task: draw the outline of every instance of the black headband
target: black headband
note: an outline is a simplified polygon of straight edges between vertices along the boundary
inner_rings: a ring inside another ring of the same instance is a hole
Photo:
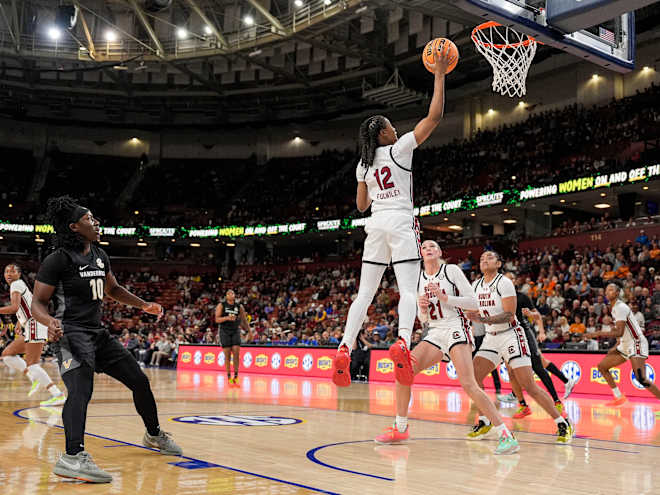
[[[76,223],[85,215],[89,212],[89,209],[81,206],[79,205],[78,204],[72,212],[69,219],[71,224],[72,223]]]

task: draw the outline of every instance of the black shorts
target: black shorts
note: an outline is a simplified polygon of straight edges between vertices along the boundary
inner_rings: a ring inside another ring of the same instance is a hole
[[[538,344],[537,337],[533,330],[532,330],[526,325],[521,325],[523,328],[527,339],[531,357],[540,357],[541,353]]]
[[[67,372],[86,364],[98,373],[102,373],[109,366],[127,357],[132,357],[122,344],[105,329],[87,329],[66,324],[62,324],[64,333],[60,340],[53,344],[55,353],[57,357],[61,375]]]
[[[219,331],[221,347],[225,347],[240,346],[241,343],[240,338],[240,331],[235,331],[229,332],[222,330]]]

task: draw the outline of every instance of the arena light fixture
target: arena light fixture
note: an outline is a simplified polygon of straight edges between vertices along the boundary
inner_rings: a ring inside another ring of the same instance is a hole
[[[132,144],[136,144],[140,142],[139,138],[135,137],[132,137],[130,140]]]
[[[139,210],[135,210],[134,213],[135,215],[139,215]]]
[[[13,208],[13,204],[11,203],[9,203],[8,206],[9,208]]]
[[[40,243],[44,243],[45,241],[46,240],[41,238],[37,238],[36,237],[35,242]]]
[[[606,193],[601,193],[600,196],[602,197],[606,197]]]
[[[470,215],[471,217],[475,217],[476,215],[476,213],[471,213]]]
[[[513,175],[512,177],[511,175],[511,180],[516,180],[517,178],[517,176]]]
[[[140,247],[146,247],[148,244],[145,242],[137,242],[137,246]]]
[[[444,217],[443,219],[444,221],[448,221],[449,220],[448,217]]]
[[[597,74],[593,74],[591,79],[595,81],[597,81],[599,79],[599,75]]]
[[[648,190],[649,188],[649,186],[643,186],[642,190],[643,189],[644,190]],[[11,205],[10,206],[11,208]]]
[[[332,1],[330,0],[324,0],[324,5],[327,6],[331,5]]]
[[[236,244],[232,242],[228,242],[226,245],[226,246],[231,247],[235,247]]]
[[[513,224],[517,223],[517,221],[516,219],[510,218],[511,219],[507,219],[503,220],[503,223],[506,224]]]
[[[104,246],[108,246],[111,244],[107,241],[100,241],[99,244]]]
[[[493,108],[489,108],[487,112],[488,115],[491,115],[495,113],[495,110]]]
[[[607,203],[597,203],[599,204],[594,204],[594,207],[598,209],[606,209],[611,207],[611,205]]]
[[[112,42],[116,41],[117,37],[116,31],[108,30],[105,33],[105,37],[106,41],[111,42]]]
[[[304,3],[303,0],[294,0],[294,5],[299,8],[303,7]]]
[[[508,208],[504,208],[503,210],[504,212],[508,212],[510,210]]]
[[[463,229],[463,227],[459,225],[453,224],[455,225],[450,225],[448,228],[452,230],[458,231],[462,231]]]
[[[182,40],[187,38],[188,36],[188,31],[184,28],[178,28],[176,32],[178,38]]]
[[[245,25],[250,26],[254,25],[254,18],[250,15],[246,15],[243,20],[245,24]]]
[[[563,215],[564,213],[563,211],[559,210],[553,210],[551,213],[556,216],[559,215]]]
[[[189,246],[194,247],[199,247],[201,246],[200,243],[196,243],[194,242],[189,244],[191,245]]]
[[[565,203],[566,202],[565,199],[560,199],[560,203]]]
[[[210,26],[206,25],[204,27],[204,32],[206,35],[210,35],[212,34],[212,30]]]
[[[176,239],[172,238],[171,241],[172,243],[176,242]]]
[[[56,27],[53,26],[48,29],[48,35],[51,39],[56,40],[60,38],[61,34],[61,30]]]
[[[519,101],[518,106],[520,108],[524,108],[527,104],[523,101]]]
[[[652,70],[651,67],[647,66],[645,66],[642,68],[642,72],[646,73],[651,71]]]

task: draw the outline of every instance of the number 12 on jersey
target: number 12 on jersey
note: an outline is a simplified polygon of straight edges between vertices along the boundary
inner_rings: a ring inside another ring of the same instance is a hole
[[[102,300],[104,296],[104,280],[100,278],[90,280],[90,284],[92,293],[92,300]]]
[[[391,177],[391,171],[389,167],[385,166],[380,169],[380,171],[377,169],[373,172],[379,187],[382,190],[393,188],[394,184],[390,181]],[[382,174],[382,179],[380,178]]]

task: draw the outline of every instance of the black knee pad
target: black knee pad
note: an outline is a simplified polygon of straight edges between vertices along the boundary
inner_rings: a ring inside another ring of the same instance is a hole
[[[652,384],[646,377],[642,372],[641,368],[638,368],[635,376],[638,382],[645,388],[649,388]]]

